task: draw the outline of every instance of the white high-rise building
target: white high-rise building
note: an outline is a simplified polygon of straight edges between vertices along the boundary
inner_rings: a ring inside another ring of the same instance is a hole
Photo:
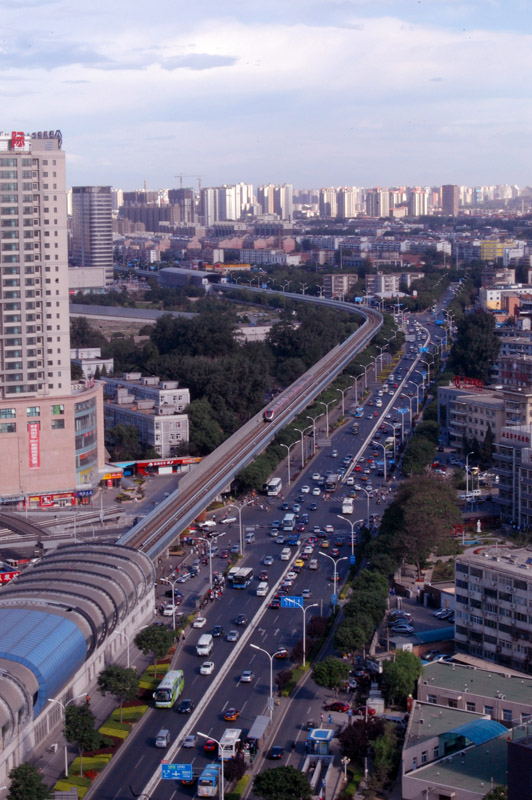
[[[366,191],[366,212],[368,216],[377,218],[388,217],[390,209],[389,196],[389,190],[381,188],[374,188]]]
[[[70,384],[69,287],[65,158],[59,130],[31,134],[22,132],[0,133],[0,271],[2,283],[0,299],[0,503],[31,506],[71,505],[81,500],[101,478],[104,458],[102,393],[100,385]]]
[[[337,214],[337,192],[336,188],[329,187],[331,188],[324,188],[320,189],[319,200],[319,216],[325,218],[336,218]]]
[[[274,211],[282,220],[291,220],[293,217],[293,188],[292,184],[285,184],[274,187]]]

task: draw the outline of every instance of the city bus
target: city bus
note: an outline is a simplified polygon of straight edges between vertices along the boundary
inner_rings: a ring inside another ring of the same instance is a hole
[[[242,729],[237,729],[229,728],[224,731],[219,743],[218,756],[219,759],[224,760],[231,759],[236,757],[242,745]]]
[[[181,670],[171,670],[166,675],[158,686],[156,690],[153,694],[156,708],[171,708],[175,703],[182,692],[184,687],[184,672]]]
[[[334,492],[336,490],[339,479],[339,476],[336,474],[331,474],[325,477],[325,492],[328,493]]]
[[[359,407],[356,407],[354,415],[356,418],[360,418],[363,417],[364,413],[364,408],[361,406],[357,406]]]
[[[294,530],[296,522],[296,517],[294,513],[286,513],[282,521],[282,530],[285,532],[290,532]]]
[[[273,477],[266,486],[266,492],[268,496],[277,496],[281,494],[282,490],[282,480],[278,477]]]
[[[249,586],[253,579],[253,568],[249,567],[247,568],[239,568],[235,574],[234,574],[232,582],[233,588],[239,589],[243,589]]]
[[[201,773],[198,779],[197,788],[197,795],[201,797],[215,797],[218,793],[218,784],[220,765],[213,763],[206,766]]]

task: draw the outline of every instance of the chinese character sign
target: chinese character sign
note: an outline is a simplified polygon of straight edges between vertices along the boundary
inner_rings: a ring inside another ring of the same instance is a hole
[[[11,143],[12,149],[19,149],[24,148],[25,144],[25,136],[24,132],[20,131],[12,131],[11,138]]]
[[[38,422],[28,423],[29,451],[29,469],[40,469],[40,425]]]

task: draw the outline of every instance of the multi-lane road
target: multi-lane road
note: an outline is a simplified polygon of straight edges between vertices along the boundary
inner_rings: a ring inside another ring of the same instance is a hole
[[[302,638],[303,614],[300,609],[269,609],[269,600],[315,526],[334,525],[335,532],[328,537],[332,546],[321,551],[329,556],[338,536],[344,538],[338,549],[341,559],[350,554],[350,526],[340,519],[342,498],[351,488],[344,481],[328,500],[301,492],[302,485],[313,487],[320,484],[312,480],[312,474],[338,470],[347,454],[353,454],[343,480],[346,481],[351,473],[357,482],[364,473],[355,472],[355,465],[370,469],[371,497],[368,504],[365,492],[357,492],[354,514],[350,518],[354,522],[369,514],[382,514],[394,482],[385,482],[363,459],[374,450],[370,442],[385,420],[392,423],[401,419],[392,408],[407,404],[399,396],[413,387],[407,387],[407,379],[420,382],[417,360],[408,354],[394,366],[394,380],[380,408],[374,405],[381,387],[374,382],[364,405],[364,416],[359,420],[359,435],[350,433],[351,424],[346,425],[334,435],[330,446],[321,448],[299,480],[289,488],[283,475],[284,501],[292,504],[301,497],[301,512],[309,515],[301,546],[294,549],[289,562],[279,560],[281,548],[270,534],[272,523],[283,516],[281,498],[270,498],[262,504],[270,507],[262,511],[259,504],[245,507],[242,513],[244,526],[254,526],[256,541],[248,546],[244,561],[239,566],[252,566],[256,576],[249,588],[240,590],[228,587],[221,598],[209,605],[203,612],[208,619],[204,628],[187,632],[186,640],[180,644],[175,666],[185,670],[185,688],[182,697],[191,698],[196,708],[191,715],[179,714],[176,710],[150,710],[123,750],[111,763],[95,796],[107,800],[131,797],[130,785],[136,792],[147,791],[152,800],[176,797],[194,791],[167,781],[159,782],[161,757],[174,763],[192,763],[196,774],[213,756],[204,754],[201,739],[193,749],[180,748],[185,735],[199,731],[219,739],[226,727],[241,727],[246,734],[257,714],[268,714],[270,661],[265,654],[250,647],[252,643],[273,654],[280,646],[289,650]],[[303,589],[310,589],[307,605],[318,603],[307,615],[307,624],[313,613],[328,613],[332,592],[333,563],[315,546],[312,557],[318,560],[318,570],[308,570],[308,561],[295,580],[293,594],[300,595]],[[296,754],[284,756],[293,760],[301,754],[306,711],[313,704],[311,695],[296,706],[300,715],[291,713],[284,719],[282,728],[268,743],[286,746],[297,740]],[[224,637],[217,639],[210,660],[215,662],[214,674],[205,677],[198,672],[204,659],[195,654],[195,644],[203,632],[210,632],[215,625],[222,625],[226,635],[231,628],[239,631],[239,641],[230,644]],[[205,580],[205,566],[201,575],[181,587],[187,593],[183,608],[190,610]],[[163,725],[171,731],[172,743],[167,753],[154,748],[154,737]],[[257,576],[261,569],[267,569],[270,592],[267,597],[256,597]],[[222,526],[227,533],[219,545],[238,540],[238,523]],[[236,722],[224,722],[223,713],[233,705],[241,714]],[[337,562],[341,583],[347,574],[349,559]],[[249,684],[239,681],[243,669],[253,670],[253,678]],[[288,667],[287,661],[273,659],[274,678],[277,671]],[[248,626],[236,626],[235,619],[241,612],[248,617]],[[417,345],[426,346],[429,335],[426,329],[422,330]],[[273,555],[273,565],[264,567],[264,556]],[[274,728],[280,710],[274,707]],[[365,489],[369,481],[359,481]],[[219,559],[219,569],[226,563]]]

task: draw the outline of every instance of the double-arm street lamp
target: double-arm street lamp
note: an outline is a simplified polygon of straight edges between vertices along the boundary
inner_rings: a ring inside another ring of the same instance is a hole
[[[173,579],[167,578],[161,578],[161,581],[169,584],[172,588],[172,624],[174,633],[176,629],[175,618],[175,608],[176,610],[175,601],[175,586],[179,579],[177,578]],[[128,661],[129,659],[129,647],[128,649]]]
[[[340,393],[342,397],[342,416],[345,416],[345,394],[353,387],[348,387],[345,389],[334,388],[334,391],[336,391]]]
[[[355,526],[365,521],[361,519],[354,521],[354,522],[341,515],[337,515],[338,518],[346,522],[350,526],[351,530],[351,555],[354,556],[354,545],[355,537],[354,532]]]
[[[326,409],[326,437],[328,440],[329,436],[329,406],[334,404],[337,401],[333,400],[327,403],[323,401],[319,401],[319,404],[323,405]]]
[[[212,550],[211,543],[213,539],[217,539],[225,535],[226,532],[220,532],[209,539],[195,535],[194,538],[195,538],[206,543],[208,549],[209,567],[209,586],[211,590],[213,585],[212,576]],[[175,628],[175,621],[174,623],[174,630]],[[174,605],[175,608],[175,602]]]
[[[337,564],[341,561],[349,559],[347,556],[341,557],[336,559],[328,554],[323,552],[319,551],[318,555],[326,557],[333,562],[334,566],[333,579],[333,592],[336,597],[337,595],[337,583],[338,579]]]
[[[291,483],[291,479],[290,456],[290,450],[299,443],[299,440],[297,440],[290,445],[286,445],[282,443],[281,442],[281,446],[287,449],[288,460],[288,485],[292,484]]]
[[[301,469],[303,469],[305,461],[304,458],[304,435],[306,431],[311,429],[314,426],[310,425],[305,428],[301,429],[294,426],[294,430],[299,431],[301,438]]]
[[[250,644],[250,647],[263,653],[269,658],[270,664],[270,691],[268,704],[270,719],[271,721],[273,717],[273,708],[274,704],[273,699],[273,658],[282,650],[278,650],[272,654],[271,654],[265,649],[254,644]]]
[[[322,414],[319,414],[315,417],[310,416],[306,416],[307,419],[311,420],[313,429],[313,455],[315,455],[316,451],[316,421],[323,416],[323,412]]]
[[[318,607],[319,603],[314,603],[306,607],[298,602],[294,602],[290,597],[285,598],[285,603],[292,607],[301,609],[303,613],[303,643],[302,666],[305,667],[306,665],[306,613],[309,609],[314,607]]]
[[[368,365],[364,365],[359,363],[355,365],[361,367],[364,371],[364,379],[365,389],[369,388],[368,387],[367,370],[372,367],[372,363],[371,361]]]
[[[385,445],[384,445],[379,442],[375,440],[372,440],[372,446],[376,447],[380,447],[383,451],[384,476],[384,480],[386,483],[387,477],[387,468],[386,453],[386,449]]]
[[[239,540],[240,554],[243,555],[244,553],[244,542],[243,538],[242,517],[242,509],[251,504],[251,501],[246,503],[242,506],[235,504],[229,504],[225,506],[225,509],[233,508],[237,511],[239,519]]]
[[[88,698],[86,693],[83,693],[73,698],[72,698],[65,703],[55,698],[48,698],[48,702],[57,703],[62,709],[63,713],[63,717],[66,725],[66,708],[72,703],[76,700],[82,697]],[[64,764],[65,778],[68,778],[68,744],[66,740],[66,731],[65,733],[64,758]]]
[[[360,376],[354,376],[349,374],[349,376],[354,382],[353,387],[355,390],[355,405],[358,405],[358,377]]]

